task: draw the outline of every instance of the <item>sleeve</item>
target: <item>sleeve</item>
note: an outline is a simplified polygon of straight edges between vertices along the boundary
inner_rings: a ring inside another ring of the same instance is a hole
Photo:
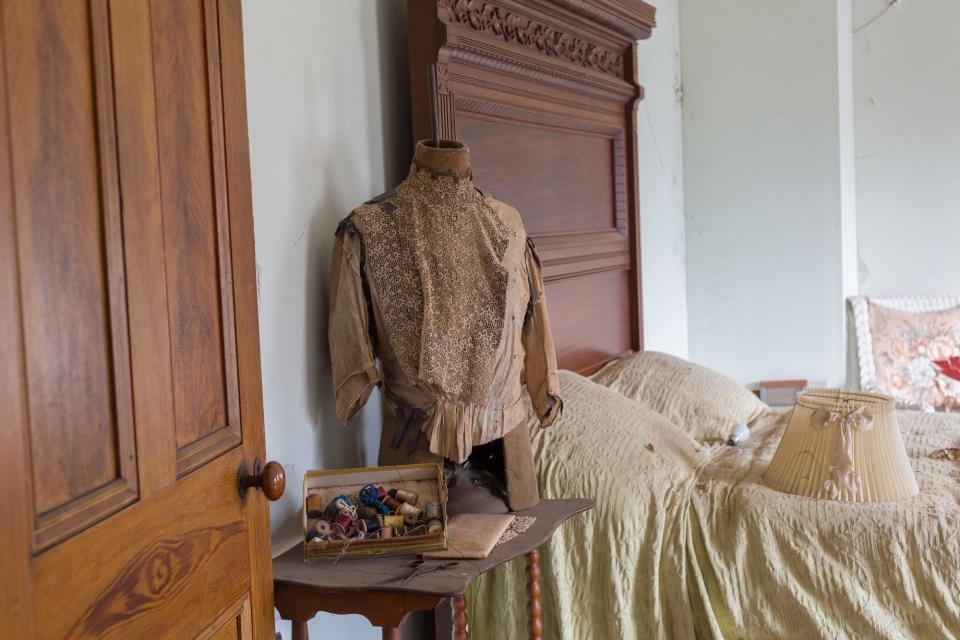
[[[342,224],[338,229],[333,248],[330,289],[328,334],[332,366],[332,375],[337,415],[343,423],[348,422],[366,402],[373,388],[382,382],[382,378],[376,366],[371,338],[371,326],[370,310],[363,274],[362,247],[359,234]]]
[[[559,394],[559,383],[556,358],[552,335],[548,320],[546,300],[544,296],[541,264],[532,241],[528,238],[525,258],[530,291],[530,296],[522,332],[522,339],[525,352],[525,373],[527,390],[543,427],[549,427],[562,411],[562,400]]]

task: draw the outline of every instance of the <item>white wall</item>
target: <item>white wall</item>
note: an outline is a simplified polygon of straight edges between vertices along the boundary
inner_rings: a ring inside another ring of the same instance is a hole
[[[878,295],[960,293],[960,272],[956,248],[960,232],[960,40],[955,29],[960,20],[960,3],[955,0],[903,0],[888,9],[889,0],[855,0],[854,66],[860,278],[861,292]]]
[[[842,209],[840,103],[838,68],[838,7],[836,2],[771,2],[767,0],[681,0],[681,55],[684,91],[683,136],[689,323],[691,359],[731,375],[745,383],[763,379],[792,378],[824,379],[834,384],[843,383],[845,344],[842,268]]]
[[[687,357],[689,352],[687,317],[686,241],[684,205],[682,122],[680,86],[681,82],[679,0],[657,1],[657,26],[651,38],[639,43],[638,75],[640,84],[645,86],[646,96],[639,106],[637,118],[638,127],[641,227],[641,260],[645,348]]]
[[[257,265],[259,278],[262,367],[268,457],[284,462],[289,484],[284,499],[270,506],[274,553],[294,545],[300,534],[298,514],[302,473],[309,469],[346,467],[375,462],[379,440],[378,398],[372,397],[362,418],[348,428],[340,425],[334,412],[326,335],[327,287],[331,244],[337,222],[357,205],[400,181],[409,163],[410,141],[405,9],[404,2],[288,0],[273,2],[250,0],[243,2],[247,91]],[[380,632],[359,616],[318,615],[310,625],[311,637],[380,638]],[[277,629],[290,639],[289,624],[280,624]]]

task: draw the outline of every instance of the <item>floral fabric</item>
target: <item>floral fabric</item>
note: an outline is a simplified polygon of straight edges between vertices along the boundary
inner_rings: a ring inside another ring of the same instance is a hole
[[[960,382],[949,375],[951,359],[960,356],[960,307],[934,312],[912,312],[893,309],[870,303],[868,307],[876,373],[877,391],[892,395],[900,406],[931,411],[960,411]]]

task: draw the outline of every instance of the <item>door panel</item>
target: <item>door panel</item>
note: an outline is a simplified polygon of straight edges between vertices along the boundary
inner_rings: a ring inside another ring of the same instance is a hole
[[[0,574],[0,629],[16,638],[270,638],[273,626],[267,506],[262,492],[236,493],[237,469],[263,456],[263,431],[239,0],[63,0],[0,3],[0,407],[0,447],[10,460],[0,468],[0,503],[10,507],[0,534],[5,569]]]
[[[170,299],[170,335],[173,357],[178,472],[182,475],[240,442],[236,361],[233,337],[233,308],[226,189],[218,29],[215,3],[196,0],[170,0],[152,3],[152,24],[164,37],[154,39],[153,52],[159,134],[159,156],[168,295]]]
[[[110,86],[109,39],[105,13],[79,3],[5,3],[3,17],[7,47],[35,63],[8,66],[9,112],[12,123],[10,143],[22,329],[23,360],[21,373],[26,383],[35,547],[40,550],[86,527],[136,500],[137,482],[131,397],[125,293],[114,124]]]
[[[62,543],[35,559],[35,598],[39,609],[58,613],[38,618],[38,638],[194,638],[224,611],[247,594],[250,579],[245,518],[235,487],[235,475],[242,457],[238,448],[171,486],[151,500],[127,509],[104,523],[101,531],[95,530]],[[102,570],[90,572],[90,557],[104,558]]]

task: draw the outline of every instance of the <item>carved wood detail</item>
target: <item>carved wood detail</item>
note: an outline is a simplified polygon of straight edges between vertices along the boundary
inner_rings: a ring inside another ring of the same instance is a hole
[[[504,7],[478,0],[441,0],[440,6],[447,10],[448,21],[469,26],[476,31],[491,34],[511,43],[536,50],[548,56],[555,57],[620,78],[624,78],[624,59],[622,54],[568,33]]]
[[[513,54],[500,47],[496,47],[475,39],[459,36],[457,40],[457,47],[450,50],[447,54],[452,61],[456,61],[532,80],[545,85],[574,90],[584,95],[609,100],[617,100],[634,94],[635,90],[625,82],[612,78],[605,82],[583,74],[570,73],[567,69],[561,69],[558,65],[553,67],[535,54],[528,57],[524,57]]]

